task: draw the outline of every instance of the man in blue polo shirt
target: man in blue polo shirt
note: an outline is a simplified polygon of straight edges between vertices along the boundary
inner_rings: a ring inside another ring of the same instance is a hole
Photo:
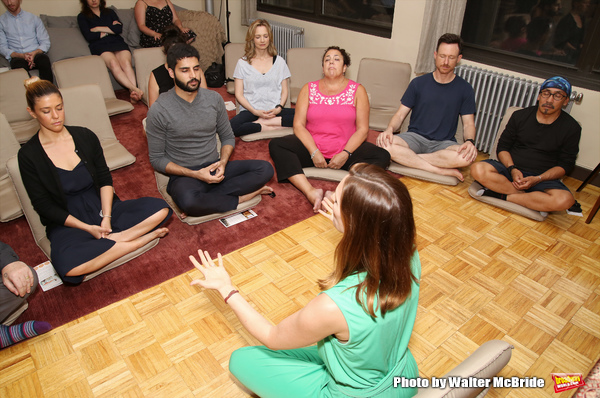
[[[7,12],[0,16],[0,54],[8,60],[12,69],[23,68],[27,70],[38,69],[41,79],[48,80],[53,82],[53,77],[50,60],[46,54],[50,47],[50,41],[49,36],[40,18],[32,14],[21,9],[21,4],[22,0],[2,0],[2,2],[7,9]]]
[[[476,158],[474,115],[476,111],[474,92],[470,84],[453,72],[462,57],[462,41],[458,35],[446,33],[440,37],[434,56],[436,68],[434,72],[413,79],[402,98],[400,107],[389,123],[387,129],[377,137],[377,145],[390,151],[392,160],[403,165],[432,172],[437,174],[454,176],[463,182],[464,178],[458,168],[469,166]],[[455,138],[459,115],[462,120],[465,143],[458,145]],[[395,135],[393,133],[399,129],[406,117],[412,111],[408,132]]]
[[[573,195],[560,179],[573,169],[578,152],[581,133],[581,127],[575,119],[561,109],[568,104],[572,85],[565,79],[557,75],[547,80],[542,84],[536,105],[514,112],[498,142],[497,151],[498,161],[488,160],[476,163],[471,168],[471,176],[486,188],[477,194],[509,201],[537,211],[545,212],[565,210],[570,208],[575,202]]]

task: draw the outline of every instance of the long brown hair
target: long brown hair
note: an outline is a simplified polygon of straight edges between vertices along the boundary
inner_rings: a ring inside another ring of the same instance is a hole
[[[264,26],[267,30],[269,37],[269,44],[267,48],[267,51],[270,56],[274,56],[278,54],[274,44],[273,37],[272,29],[268,21],[263,19],[256,19],[249,27],[246,36],[245,52],[244,56],[249,64],[251,64],[251,60],[256,55],[256,51],[254,43],[254,38],[256,30],[259,26]]]
[[[54,84],[49,81],[40,79],[36,76],[35,76],[24,81],[24,85],[26,89],[26,99],[28,107],[33,111],[35,110],[35,104],[38,98],[53,94],[58,94],[62,100],[62,95],[58,89]]]
[[[86,16],[86,17],[91,18],[95,16],[91,10],[87,2],[87,0],[80,0],[81,6],[81,13]],[[107,9],[106,6],[106,0],[100,0],[99,6],[100,12],[101,14],[105,13]]]
[[[335,271],[328,277],[318,282],[322,290],[328,289],[352,274],[365,272],[365,277],[356,287],[356,300],[372,317],[376,317],[376,307],[380,309],[382,316],[401,305],[411,293],[411,281],[418,282],[411,269],[411,259],[416,248],[415,240],[416,232],[410,195],[404,184],[377,166],[361,163],[352,167],[343,187],[340,208],[344,230],[343,236],[335,251]]]

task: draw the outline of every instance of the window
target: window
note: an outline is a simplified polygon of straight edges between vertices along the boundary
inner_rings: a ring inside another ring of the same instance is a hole
[[[462,30],[462,37],[465,43],[464,55],[466,59],[528,74],[544,79],[556,75],[561,75],[569,79],[572,84],[595,90],[600,90],[600,14],[599,0],[468,0]]]
[[[395,0],[257,0],[257,10],[261,11],[341,28],[388,38],[391,37]]]

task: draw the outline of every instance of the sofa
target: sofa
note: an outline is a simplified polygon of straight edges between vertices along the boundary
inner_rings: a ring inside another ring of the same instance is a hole
[[[183,25],[190,28],[196,32],[197,38],[192,44],[201,53],[201,66],[204,71],[214,62],[221,64],[224,52],[223,44],[226,40],[226,34],[218,19],[214,16],[203,11],[186,10],[180,7],[174,6]],[[49,34],[51,43],[48,55],[52,63],[66,59],[90,55],[88,44],[79,29],[77,22],[77,16],[53,16],[41,14],[40,17]],[[136,23],[133,9],[121,9],[111,6],[110,8],[114,10],[123,24],[123,31],[122,36],[132,52],[140,48],[139,41],[140,32]],[[111,79],[114,89],[122,89],[122,88],[111,75]]]

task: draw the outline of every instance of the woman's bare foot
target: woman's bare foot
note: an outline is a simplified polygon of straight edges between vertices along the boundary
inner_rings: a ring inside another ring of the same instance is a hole
[[[187,214],[183,212],[180,214],[180,218],[183,219],[185,219],[187,216]]]
[[[149,233],[149,234],[154,236],[154,238],[162,238],[168,234],[169,232],[168,228],[164,227],[160,228],[159,228]]]
[[[253,192],[239,197],[239,203],[242,203],[247,201],[253,198],[258,195],[267,195],[272,193],[273,189],[270,187],[265,185],[256,191]]]
[[[138,96],[137,92],[133,91],[131,91],[130,94],[130,103],[134,105],[138,103],[140,98]]]
[[[311,204],[313,204],[313,209],[314,213],[318,213],[322,206],[322,201],[324,196],[324,192],[323,189],[319,189],[315,188],[311,193],[307,195],[307,197]]]
[[[143,95],[143,91],[139,89],[135,89],[130,92],[130,102],[135,105],[136,104],[141,100],[142,100]]]

